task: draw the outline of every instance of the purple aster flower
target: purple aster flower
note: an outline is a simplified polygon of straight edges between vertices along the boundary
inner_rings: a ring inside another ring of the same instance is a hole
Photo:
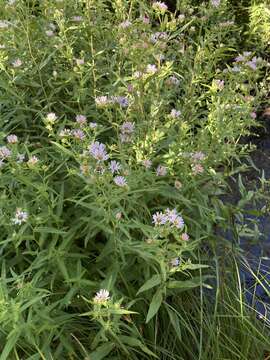
[[[128,98],[123,96],[120,96],[116,97],[116,102],[122,107],[128,107],[129,103]]]
[[[177,210],[175,209],[173,209],[171,210],[167,208],[165,211],[165,213],[167,217],[167,219],[170,223],[174,223],[176,220],[178,216]]]
[[[127,184],[126,179],[122,176],[116,176],[114,179],[114,183],[118,186],[122,187],[127,186]]]
[[[7,158],[11,156],[11,151],[5,146],[1,146],[0,149],[0,157],[2,160]]]
[[[120,129],[122,134],[132,134],[134,131],[135,126],[133,122],[125,122],[122,124]]]
[[[181,229],[184,227],[184,222],[183,218],[179,215],[178,215],[172,224],[176,227],[176,228]]]
[[[86,124],[87,120],[85,115],[76,115],[76,122],[81,126],[82,126]]]
[[[156,1],[152,4],[153,9],[159,12],[163,13],[167,11],[168,7],[164,2]]]
[[[181,111],[180,110],[172,109],[170,115],[172,118],[176,118],[180,117],[181,113]]]
[[[86,137],[85,136],[84,132],[80,129],[77,129],[72,131],[72,135],[77,139],[82,140]]]
[[[251,61],[247,61],[246,64],[248,66],[253,70],[256,70],[257,68],[257,58],[255,57],[253,57]]]
[[[108,159],[109,157],[106,151],[106,149],[105,145],[96,141],[97,142],[93,142],[89,147],[89,151],[90,155],[92,155],[96,160],[100,161],[104,161]]]
[[[245,59],[246,58],[242,55],[238,55],[234,60],[236,62],[243,62]]]
[[[161,212],[155,212],[157,213],[153,214],[152,219],[153,219],[152,223],[156,226],[158,226],[166,224],[166,223],[168,219],[167,220],[167,215]]]
[[[165,176],[167,173],[167,168],[161,165],[158,165],[157,169],[156,170],[156,175],[159,176]]]
[[[113,174],[119,172],[121,168],[121,164],[118,162],[114,160],[112,160],[109,165],[109,168],[112,173]]]

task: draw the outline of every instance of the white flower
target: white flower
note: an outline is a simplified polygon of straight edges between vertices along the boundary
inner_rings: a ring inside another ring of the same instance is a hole
[[[106,302],[110,299],[109,292],[109,291],[105,289],[102,289],[98,291],[95,296],[93,300],[96,303],[101,303]]]
[[[19,208],[17,208],[16,211],[14,218],[13,217],[12,222],[16,225],[20,225],[24,222],[26,222],[28,217],[28,213],[25,211],[23,211]]]
[[[50,37],[54,36],[54,34],[53,30],[49,30],[45,31],[46,34],[49,38]]]
[[[16,68],[20,67],[22,65],[22,61],[19,59],[17,59],[13,61],[12,64],[13,67]]]
[[[46,119],[48,122],[52,122],[52,123],[56,121],[57,117],[55,113],[49,113],[46,115]]]

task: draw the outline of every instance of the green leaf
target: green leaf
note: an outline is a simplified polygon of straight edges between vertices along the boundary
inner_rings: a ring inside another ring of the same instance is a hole
[[[10,359],[9,355],[10,353],[13,349],[14,348],[19,337],[19,333],[14,331],[13,331],[9,333],[9,336],[4,348],[1,354],[0,359],[1,360],[6,360]]]
[[[118,337],[123,343],[132,347],[139,347],[142,351],[150,356],[157,358],[158,358],[155,354],[146,347],[139,339],[127,336],[122,335]]]
[[[197,276],[199,277],[194,277],[190,280],[180,281],[169,281],[167,284],[167,288],[170,289],[177,289],[186,290],[197,287],[202,285],[204,286],[208,286],[202,282],[204,280],[210,277],[208,276],[203,276],[205,277]]]
[[[150,289],[160,284],[161,282],[161,280],[160,275],[153,275],[149,280],[145,282],[143,286],[141,286],[136,295],[138,295],[140,293]]]
[[[155,315],[158,311],[161,305],[163,298],[163,293],[162,289],[158,289],[154,296],[153,297],[151,302],[149,308],[146,319],[146,323],[148,323]]]
[[[101,360],[105,358],[113,349],[115,345],[112,343],[106,343],[106,344],[99,346],[94,352],[90,353],[90,359],[93,360]]]

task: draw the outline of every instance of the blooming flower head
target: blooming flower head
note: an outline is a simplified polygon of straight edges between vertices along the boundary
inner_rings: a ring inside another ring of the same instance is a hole
[[[158,70],[156,66],[157,65],[152,64],[148,64],[146,68],[146,72],[149,74],[153,74],[157,72]]]
[[[128,98],[124,96],[117,96],[115,99],[118,104],[122,107],[124,107],[122,108],[128,107],[129,103]]]
[[[103,107],[109,104],[110,102],[109,98],[107,97],[109,96],[104,95],[106,96],[100,96],[96,98],[95,97],[95,102],[98,107]]]
[[[254,120],[255,118],[256,120],[257,116],[256,112],[251,112],[250,115]]]
[[[155,212],[157,213],[153,214],[152,219],[153,219],[152,223],[156,226],[158,226],[166,224],[167,220],[168,220],[167,215],[161,212]]]
[[[78,114],[80,115],[76,115],[76,122],[81,126],[85,125],[87,121],[86,116],[82,115]]]
[[[211,0],[211,2],[212,6],[217,7],[220,5],[220,0]]]
[[[46,120],[51,123],[55,122],[57,118],[57,117],[55,113],[48,113],[46,116]]]
[[[77,67],[78,66],[84,65],[84,59],[75,59]]]
[[[168,7],[164,2],[156,1],[152,4],[153,9],[158,12],[165,13],[167,11]]]
[[[17,59],[13,61],[12,64],[13,67],[16,68],[20,67],[23,63],[22,62],[20,59]]]
[[[192,170],[194,175],[203,173],[204,171],[204,169],[202,165],[197,163],[192,165]]]
[[[98,304],[108,302],[106,301],[110,300],[109,291],[105,289],[102,289],[98,291],[93,299],[94,302]]]
[[[112,174],[117,173],[119,172],[121,168],[121,164],[118,162],[114,160],[112,160],[109,165],[109,168],[112,173]]]
[[[28,165],[32,165],[32,166],[36,164],[39,160],[36,156],[31,156],[28,161],[27,163]]]
[[[117,176],[114,178],[114,182],[117,186],[122,187],[127,186],[127,182],[125,178],[122,176]]]
[[[247,61],[246,64],[248,66],[253,70],[256,70],[257,68],[257,59],[255,56],[251,61]]]
[[[121,23],[119,25],[120,28],[125,29],[131,26],[133,24],[128,20],[126,20]]]
[[[180,14],[178,17],[178,19],[181,23],[182,22],[185,20],[185,15],[184,14]]]
[[[171,225],[179,229],[183,228],[184,226],[184,221],[183,219],[178,213],[176,210],[176,209],[169,210],[171,209],[166,209],[166,213],[168,221]]]
[[[1,146],[0,149],[0,158],[3,160],[11,156],[11,151],[5,146]]]
[[[133,133],[134,131],[135,126],[133,122],[124,122],[121,126],[120,130],[122,134],[129,134],[129,135]]]
[[[181,236],[181,239],[184,241],[188,241],[189,239],[189,235],[187,233],[183,233]]]
[[[72,135],[73,135],[75,139],[82,140],[86,137],[85,136],[84,132],[80,129],[76,129],[72,131]]]
[[[159,176],[165,176],[167,173],[167,168],[161,165],[158,165],[157,169],[156,170],[156,175]]]
[[[17,208],[15,214],[14,219],[13,217],[12,222],[16,225],[20,225],[24,222],[26,222],[28,217],[28,213],[25,211],[23,211],[19,208]]]
[[[152,161],[148,159],[146,159],[142,161],[142,165],[147,169],[150,169],[152,165]]]
[[[18,142],[18,137],[16,135],[12,134],[11,134],[7,136],[7,142],[11,144],[14,144]]]
[[[96,160],[100,161],[104,161],[108,159],[109,157],[106,151],[106,149],[105,145],[96,141],[97,142],[93,142],[89,147],[89,151],[90,155],[92,155]]]
[[[172,109],[170,113],[170,115],[172,118],[176,118],[180,117],[181,113],[181,111],[180,110]]]
[[[60,131],[59,136],[62,137],[66,137],[71,135],[71,130],[70,129],[64,128],[64,129]]]

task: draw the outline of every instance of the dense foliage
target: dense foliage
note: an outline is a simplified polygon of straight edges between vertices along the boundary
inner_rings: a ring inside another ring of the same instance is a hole
[[[223,1],[215,0],[192,7],[190,1],[178,1],[176,13],[169,11],[164,3],[134,0],[6,1],[0,2],[0,118],[1,258],[0,317],[1,359],[164,359],[218,358],[210,336],[204,345],[201,332],[209,326],[203,324],[201,302],[215,282],[215,273],[206,251],[217,242],[216,226],[227,228],[229,213],[218,197],[226,190],[226,181],[249,148],[238,142],[256,123],[256,110],[263,92],[258,82],[267,63],[253,51],[239,49],[241,28],[235,24],[230,5]],[[226,355],[231,359],[241,359],[233,346]],[[244,348],[257,354],[264,349],[253,344],[252,350],[243,343]],[[242,325],[246,332],[250,331],[242,313]]]

